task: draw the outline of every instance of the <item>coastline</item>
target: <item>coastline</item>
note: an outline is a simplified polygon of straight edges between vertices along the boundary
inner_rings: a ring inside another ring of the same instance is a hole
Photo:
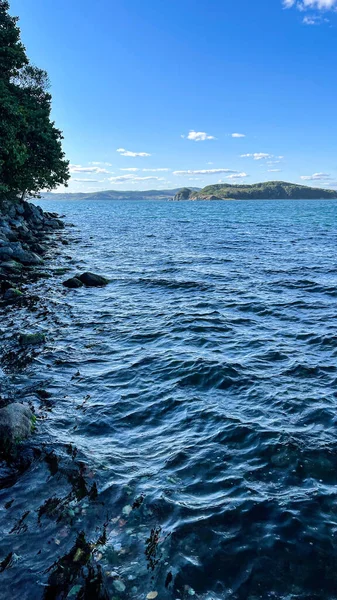
[[[96,481],[90,476],[77,448],[70,443],[65,444],[60,437],[50,436],[49,423],[58,411],[58,395],[51,391],[54,368],[62,374],[63,360],[55,361],[49,373],[40,365],[60,340],[58,308],[68,295],[66,274],[73,271],[72,258],[64,251],[75,239],[69,235],[72,225],[64,223],[63,218],[24,200],[13,203],[2,202],[0,216],[0,495],[0,512],[8,525],[2,532],[2,551],[0,557],[0,571],[4,588],[13,589],[12,572],[19,565],[23,543],[29,556],[30,536],[34,527],[45,533],[45,540],[40,547],[41,562],[33,558],[34,569],[30,576],[23,570],[22,577],[33,577],[23,598],[30,598],[31,587],[40,579],[34,572],[37,564],[45,574],[42,579],[44,589],[41,598],[67,597],[70,592],[77,597],[77,591],[102,600],[107,598],[100,567],[96,565],[94,557],[105,542],[105,513],[97,505],[98,491]],[[79,507],[85,501],[97,516],[97,533],[79,531],[74,522],[88,509]],[[31,496],[36,469],[40,471],[46,485],[51,487],[47,497]],[[67,531],[67,548],[58,553],[60,522]],[[79,373],[73,373],[74,384],[79,378]],[[63,388],[58,393],[65,397],[67,389]],[[92,286],[103,285],[96,282],[86,284]]]
[[[0,463],[6,462],[12,466],[14,471],[21,468],[21,446],[30,436],[36,426],[35,408],[33,404],[17,398],[15,391],[10,381],[13,374],[22,370],[32,362],[46,341],[46,334],[41,327],[38,313],[41,296],[37,296],[31,288],[35,282],[49,279],[48,268],[52,253],[62,244],[69,244],[62,234],[65,229],[65,224],[58,214],[45,212],[39,207],[26,201],[17,201],[1,201],[0,206],[0,312],[2,324],[6,326],[9,320],[10,327],[3,328],[0,349]],[[23,311],[30,313],[29,328],[23,326],[22,330],[18,331]],[[2,487],[2,474],[0,466],[0,490]]]

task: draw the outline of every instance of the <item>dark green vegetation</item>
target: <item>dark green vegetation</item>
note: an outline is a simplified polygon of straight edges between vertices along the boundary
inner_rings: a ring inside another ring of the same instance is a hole
[[[183,200],[187,199],[191,200],[204,199],[208,200],[225,199],[294,199],[322,199],[337,198],[337,191],[310,187],[286,182],[276,181],[260,183],[250,185],[233,185],[224,183],[207,186],[201,190],[196,191],[186,188],[181,189],[175,196],[175,200]]]
[[[50,119],[51,107],[51,96],[48,91],[49,84],[46,72],[30,64],[24,47],[20,39],[20,30],[17,25],[17,18],[9,15],[9,4],[7,0],[0,0],[0,195],[8,198],[27,195],[36,196],[41,189],[53,189],[59,184],[66,184],[69,178],[68,165],[61,147],[62,134]]]

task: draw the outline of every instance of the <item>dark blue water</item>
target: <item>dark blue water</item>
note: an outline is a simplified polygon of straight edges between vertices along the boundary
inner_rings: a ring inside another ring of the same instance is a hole
[[[90,540],[96,539],[105,522],[107,540],[93,555],[103,572],[110,598],[145,599],[149,592],[158,592],[157,600],[194,598],[206,600],[274,598],[311,600],[337,598],[337,361],[337,201],[149,202],[54,202],[40,202],[44,209],[60,212],[77,227],[67,232],[70,243],[50,264],[51,278],[34,286],[35,293],[43,293],[49,315],[21,314],[17,326],[47,331],[47,346],[26,369],[8,376],[36,404],[33,386],[43,385],[51,395],[48,407],[38,408],[41,417],[34,440],[57,454],[59,462],[56,472],[41,457],[0,495],[1,557],[14,550],[18,562],[2,574],[2,597],[43,598],[50,565],[69,550],[82,529]],[[77,499],[57,518],[44,516],[38,524],[37,511],[49,496],[64,498],[71,488],[68,470],[79,460],[87,487],[97,483],[98,499]],[[100,273],[112,279],[107,288],[66,290],[60,283],[67,277],[85,269]],[[153,560],[144,554],[152,529],[157,535]],[[9,532],[27,509],[26,531]],[[1,507],[10,497],[16,500],[8,510]],[[58,272],[60,265],[68,269],[66,275]],[[69,444],[77,451],[73,459]]]

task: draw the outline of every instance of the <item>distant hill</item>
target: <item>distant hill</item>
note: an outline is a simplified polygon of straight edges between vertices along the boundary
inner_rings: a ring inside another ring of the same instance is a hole
[[[90,200],[94,201],[103,200],[162,200],[173,199],[176,194],[180,191],[180,187],[175,189],[161,190],[135,191],[129,191],[109,190],[90,193],[55,193],[47,192],[41,194],[41,199],[52,200]],[[190,188],[190,191],[197,191],[201,188]]]
[[[286,182],[275,181],[260,183],[249,185],[240,184],[236,185],[221,183],[222,184],[211,185],[196,191],[189,188],[182,188],[174,197],[175,200],[196,200],[201,199],[210,200],[225,199],[223,200],[237,199],[235,200],[254,199],[327,199],[332,198],[337,199],[337,190],[330,190],[305,186]]]

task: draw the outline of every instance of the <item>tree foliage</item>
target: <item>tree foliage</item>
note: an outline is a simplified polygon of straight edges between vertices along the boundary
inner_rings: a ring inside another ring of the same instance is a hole
[[[51,119],[51,96],[49,92],[49,80],[46,72],[30,64],[24,47],[20,39],[20,30],[17,24],[18,19],[9,15],[9,4],[7,0],[0,0],[0,194],[8,197],[20,195],[36,196],[43,189],[52,189],[61,184],[67,184],[69,177],[69,166],[62,149],[62,134]]]

